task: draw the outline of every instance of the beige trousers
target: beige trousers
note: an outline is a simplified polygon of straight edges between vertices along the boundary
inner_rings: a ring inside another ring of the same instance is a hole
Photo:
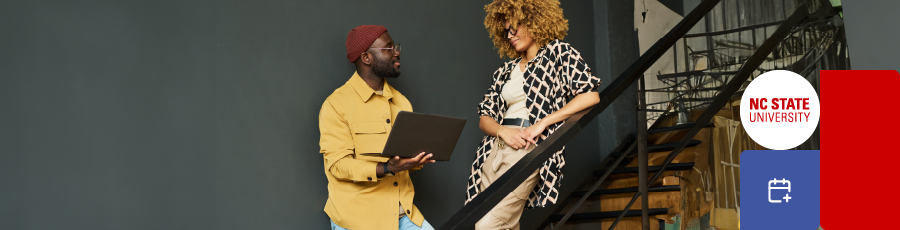
[[[480,221],[476,223],[475,230],[512,229],[516,230],[520,229],[519,220],[523,213],[528,196],[535,186],[539,181],[538,174],[538,169],[512,192],[510,193],[483,217]],[[481,169],[482,181],[480,187],[483,191],[485,189],[534,148],[533,144],[529,145],[528,149],[522,149],[516,150],[504,144],[502,147],[494,146],[492,152],[485,161]],[[519,129],[519,126],[506,126],[512,128]]]

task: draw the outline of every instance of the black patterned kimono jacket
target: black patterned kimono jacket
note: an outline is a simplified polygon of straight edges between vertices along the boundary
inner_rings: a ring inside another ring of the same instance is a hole
[[[569,44],[555,39],[539,50],[535,58],[529,61],[524,76],[525,80],[524,89],[527,95],[526,104],[532,124],[565,106],[568,101],[578,94],[597,91],[600,83],[600,79],[592,75],[591,70],[576,50]],[[528,197],[527,208],[543,207],[547,205],[556,203],[563,175],[562,170],[565,163],[563,148],[546,161],[539,170],[540,180]],[[511,72],[522,57],[507,62],[493,74],[493,82],[483,100],[478,106],[478,115],[483,116],[488,116],[500,123],[507,109],[507,105],[500,93],[504,85],[510,78]],[[496,140],[494,136],[485,136],[482,140],[474,161],[472,165],[467,187],[467,203],[480,193],[481,169],[485,160],[490,154]],[[564,121],[549,126],[539,137],[539,144],[562,125]]]

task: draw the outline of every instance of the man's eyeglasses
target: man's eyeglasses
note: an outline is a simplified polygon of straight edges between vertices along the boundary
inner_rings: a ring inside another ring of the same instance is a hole
[[[395,43],[393,47],[391,48],[368,48],[371,49],[378,49],[382,50],[387,49],[392,49],[393,53],[395,54],[399,54],[401,50],[401,47],[399,43]]]
[[[505,37],[508,39],[509,39],[509,36],[515,36],[517,34],[517,30],[511,26],[507,28],[502,31],[506,34],[509,34]]]

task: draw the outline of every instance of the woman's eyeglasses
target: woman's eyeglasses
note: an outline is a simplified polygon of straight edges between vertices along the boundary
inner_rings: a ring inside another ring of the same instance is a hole
[[[507,34],[509,35],[505,38],[509,39],[509,36],[515,36],[517,34],[517,30],[513,28],[511,26],[503,30],[505,34]]]
[[[395,54],[399,54],[401,50],[401,47],[399,43],[395,43],[393,47],[391,48],[368,48],[371,49],[378,49],[382,50],[387,49],[392,49],[392,52]]]

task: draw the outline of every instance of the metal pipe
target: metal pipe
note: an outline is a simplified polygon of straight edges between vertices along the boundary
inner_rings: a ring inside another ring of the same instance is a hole
[[[701,37],[710,36],[722,35],[726,34],[735,33],[743,31],[761,28],[778,25],[784,22],[782,21],[777,21],[775,22],[753,25],[737,28],[719,31],[711,32],[698,33],[694,34],[685,35],[685,38]]]
[[[647,125],[646,110],[640,110],[637,112],[638,132],[637,142],[638,146],[639,189],[638,193],[642,194],[642,208],[641,212],[642,230],[649,230],[649,214],[648,183],[647,179],[648,174],[647,170],[648,164],[647,139]],[[643,108],[645,105],[645,77],[642,76],[638,81],[640,89],[638,93],[639,108]]]
[[[678,57],[677,50],[678,52],[677,46],[677,42],[676,45],[674,45],[672,49],[673,49],[674,68],[674,72],[677,73],[678,71],[678,64],[679,66]]]
[[[737,195],[736,183],[737,183],[735,176],[734,165],[733,147],[734,139],[736,135],[737,127],[732,128],[730,123],[729,125],[729,129],[730,141],[729,146],[730,146],[728,154],[729,158],[729,166],[731,166],[732,188],[733,195],[735,207],[739,210],[739,205]],[[733,104],[729,102],[728,104],[732,111],[734,111]],[[731,131],[734,130],[734,132]],[[734,122],[729,122],[732,123]]]
[[[707,54],[707,63],[706,70],[712,69],[714,67],[715,59],[714,61],[715,55],[714,48],[712,38],[712,36],[706,36]],[[712,26],[711,15],[707,15],[705,18],[705,28],[707,33],[712,32]]]
[[[735,206],[737,210],[740,210],[740,206],[738,200],[739,202],[738,195],[738,191],[736,187],[736,183],[737,183],[735,176],[735,164],[731,164],[731,170],[732,176],[731,174],[732,180],[732,185],[733,189],[732,191],[734,195],[734,200]],[[732,161],[733,163],[733,156],[730,156]],[[732,153],[728,154],[731,155],[732,155]]]

